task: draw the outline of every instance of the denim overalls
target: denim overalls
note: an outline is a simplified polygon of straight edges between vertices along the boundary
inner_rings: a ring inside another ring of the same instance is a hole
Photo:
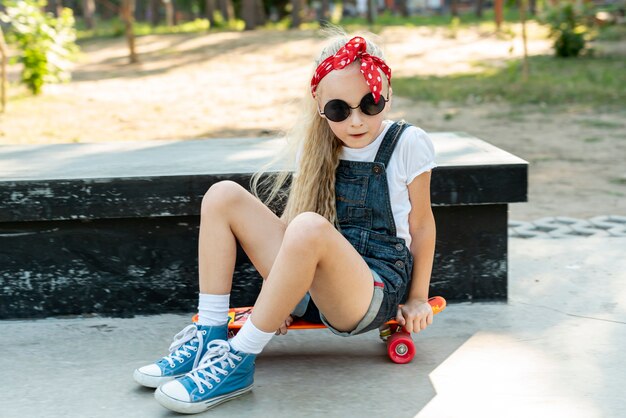
[[[406,297],[413,264],[413,258],[403,239],[396,236],[396,227],[393,217],[386,174],[386,168],[400,135],[409,126],[404,120],[391,125],[385,135],[375,158],[374,162],[364,162],[340,160],[336,173],[336,181],[335,186],[337,215],[340,231],[362,256],[368,265],[377,275],[375,285],[383,288],[383,298],[378,312],[370,323],[355,333],[362,333],[376,328],[396,315],[398,304],[402,303]]]

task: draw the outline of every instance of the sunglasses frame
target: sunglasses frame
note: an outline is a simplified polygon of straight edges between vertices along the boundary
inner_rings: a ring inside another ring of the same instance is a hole
[[[318,109],[319,114],[322,116],[326,116],[327,119],[333,122],[338,123],[343,122],[349,118],[353,110],[360,108],[362,114],[368,116],[374,116],[380,114],[384,110],[385,106],[383,106],[379,112],[374,114],[368,114],[364,112],[361,106],[364,100],[369,96],[373,98],[372,93],[366,93],[360,101],[358,105],[355,107],[350,106],[348,103],[340,99],[333,99],[329,101],[325,104],[324,109],[330,103],[334,101],[339,101],[343,103],[348,107],[350,111],[347,116],[343,119],[338,121],[330,119],[326,114],[326,113]],[[383,100],[385,104],[389,101],[389,86],[388,88],[387,98],[381,95],[379,100]]]

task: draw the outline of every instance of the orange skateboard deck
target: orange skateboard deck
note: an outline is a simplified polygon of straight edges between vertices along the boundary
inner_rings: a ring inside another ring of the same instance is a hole
[[[408,363],[412,360],[415,354],[415,347],[412,339],[409,333],[394,320],[390,320],[380,329],[380,338],[387,343],[387,351],[388,355],[393,362],[400,364]],[[238,307],[229,309],[229,322],[228,327],[230,336],[234,336],[238,332],[248,319],[253,311],[253,307]],[[323,324],[313,323],[300,319],[295,319],[287,329],[292,330],[315,329],[323,329],[327,327]],[[436,295],[428,300],[435,315],[444,310],[446,306],[446,302],[444,298]],[[194,320],[196,323],[197,315]]]

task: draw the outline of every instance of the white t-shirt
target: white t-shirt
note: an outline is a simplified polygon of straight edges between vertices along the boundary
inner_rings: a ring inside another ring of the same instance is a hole
[[[408,248],[411,243],[411,237],[409,231],[409,223],[408,218],[411,208],[407,186],[419,175],[436,167],[434,147],[428,135],[422,129],[409,125],[398,139],[386,169],[386,173],[389,190],[391,206],[396,228],[397,236],[404,239]],[[366,162],[374,162],[376,156],[386,132],[394,122],[386,119],[383,123],[385,126],[383,131],[373,142],[362,148],[357,149],[343,146],[339,158],[343,160]]]

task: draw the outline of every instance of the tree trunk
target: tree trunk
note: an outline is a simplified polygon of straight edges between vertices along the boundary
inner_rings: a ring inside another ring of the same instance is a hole
[[[527,82],[529,78],[529,70],[528,55],[527,44],[526,21],[526,16],[527,0],[520,0],[519,3],[520,13],[520,17],[522,28],[523,50],[523,56],[522,79],[525,82]]]
[[[242,0],[241,7],[241,17],[245,24],[244,30],[252,30],[256,28],[256,0]]]
[[[536,16],[537,12],[537,0],[530,0],[529,5],[530,5],[529,10],[530,8],[530,14],[534,16]]]
[[[496,29],[498,32],[501,30],[501,26],[503,21],[503,4],[504,0],[494,0],[494,7],[495,17]]]
[[[95,10],[95,0],[82,0],[83,15],[87,29],[93,29],[95,26],[94,18]]]
[[[291,0],[292,8],[292,26],[290,27],[297,29],[301,25],[302,21],[302,1],[300,0]]]
[[[267,18],[264,7],[263,0],[257,0],[255,1],[256,5],[256,22],[257,26],[261,26],[266,24]]]
[[[215,0],[205,0],[205,10],[206,16],[209,22],[209,28],[213,28],[215,25],[215,21],[214,14],[216,9],[216,5]]]
[[[408,1],[406,0],[398,0],[396,3],[398,10],[403,17],[407,17],[409,16],[408,5]]]
[[[451,15],[455,17],[458,17],[458,0],[451,0],[451,5],[450,9],[451,11]]]
[[[330,0],[322,0],[321,5],[320,15],[319,17],[320,25],[322,26],[326,26],[330,21]]]
[[[377,5],[378,1],[376,0],[367,0],[367,24],[368,22],[371,26],[372,25],[376,22],[376,18],[378,14],[378,10]]]
[[[475,9],[476,16],[480,18],[483,16],[483,11],[484,1],[482,0],[476,0]]]
[[[63,7],[63,1],[61,0],[56,0],[56,16],[59,17],[61,16],[64,5]]]
[[[160,19],[160,8],[161,0],[149,0],[149,21],[152,27],[154,27],[158,26]]]
[[[172,0],[163,0],[163,3],[165,7],[166,13],[166,25],[169,26],[173,26],[174,24],[174,9],[173,5]]]
[[[0,60],[1,58],[0,67],[0,103],[1,107],[0,109],[0,113],[4,113],[6,109],[7,93],[8,88],[7,73],[8,49],[4,37],[3,32],[0,26]]]
[[[227,22],[234,18],[234,11],[233,6],[231,0],[219,0],[219,3],[220,11],[225,22]]]
[[[134,32],[133,30],[134,16],[135,0],[122,0],[122,3],[120,11],[121,13],[121,17],[124,22],[125,26],[125,32],[130,54],[129,58],[130,64],[138,63],[138,58],[136,53]]]

